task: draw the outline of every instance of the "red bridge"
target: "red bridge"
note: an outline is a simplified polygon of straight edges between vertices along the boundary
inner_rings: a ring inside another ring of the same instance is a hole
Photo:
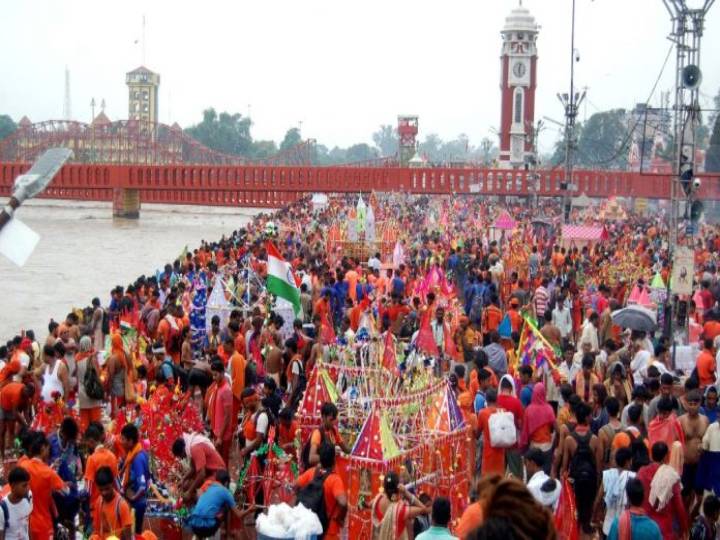
[[[45,192],[41,196],[45,198],[93,201],[113,201],[116,215],[130,215],[139,212],[140,203],[184,204],[216,206],[278,207],[314,192],[339,192],[399,191],[420,194],[476,194],[488,196],[523,196],[558,197],[562,195],[560,185],[564,178],[563,170],[539,171],[539,182],[535,182],[529,172],[478,168],[334,167],[238,165],[156,165],[70,164],[64,166]],[[576,193],[599,198],[613,196],[667,199],[670,195],[670,177],[627,172],[578,170],[574,173]],[[29,169],[30,164],[0,162],[0,197],[9,197],[15,177]],[[707,177],[699,191],[702,199],[720,199],[720,180]]]
[[[0,141],[0,197],[9,197],[14,179],[29,168],[29,164],[45,149],[56,145],[73,149],[75,162],[65,166],[41,196],[45,198],[93,201],[112,201],[115,215],[137,218],[142,203],[184,204],[216,206],[278,207],[314,192],[343,192],[400,191],[421,194],[477,194],[487,196],[522,196],[559,197],[564,176],[562,169],[539,171],[537,181],[528,171],[496,170],[478,167],[412,168],[398,167],[394,158],[332,167],[311,166],[314,156],[314,141],[307,141],[277,154],[251,163],[244,158],[211,150],[187,135],[180,127],[130,120],[112,122],[101,113],[91,124],[68,121],[49,121],[33,124],[26,118],[20,121],[16,132]],[[574,172],[575,195],[584,194],[595,199],[616,196],[658,199],[670,197],[671,177],[630,172],[578,170]],[[699,195],[706,199],[720,199],[720,177],[706,176]]]

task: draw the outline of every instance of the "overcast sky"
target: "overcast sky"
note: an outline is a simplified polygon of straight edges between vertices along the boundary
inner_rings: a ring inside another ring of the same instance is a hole
[[[146,17],[146,66],[161,74],[160,121],[187,126],[198,121],[205,107],[246,114],[250,106],[254,137],[281,139],[286,129],[301,122],[303,135],[329,146],[371,141],[371,133],[382,123],[395,124],[398,113],[419,114],[421,138],[434,131],[446,140],[466,132],[475,145],[499,126],[499,62],[501,26],[518,0],[321,0],[169,1],[11,0],[3,2],[0,38],[0,111],[18,120],[23,114],[35,121],[62,117],[65,65],[71,70],[72,118],[89,122],[91,98],[105,98],[110,119],[127,118],[126,72],[141,64],[141,20]],[[667,53],[670,22],[662,0],[577,0],[576,46],[581,56],[576,72],[577,86],[588,86],[587,115],[606,108],[629,107],[646,100]],[[524,0],[542,28],[538,39],[539,63],[536,120],[544,115],[561,120],[563,113],[555,93],[567,90],[569,82],[570,0]],[[703,45],[703,93],[706,106],[720,86],[720,2],[709,13]],[[659,91],[673,87],[674,53],[652,101],[659,103]],[[558,135],[555,126],[542,135],[541,146],[548,149]]]

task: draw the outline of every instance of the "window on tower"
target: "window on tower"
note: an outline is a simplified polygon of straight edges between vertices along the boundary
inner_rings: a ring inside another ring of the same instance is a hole
[[[523,113],[523,92],[522,88],[516,88],[514,98],[514,123],[518,124],[522,123]]]

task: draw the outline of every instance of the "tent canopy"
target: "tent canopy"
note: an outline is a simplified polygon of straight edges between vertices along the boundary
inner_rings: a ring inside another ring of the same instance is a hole
[[[311,201],[312,204],[315,208],[327,206],[328,202],[328,196],[323,193],[313,193]]]
[[[604,226],[574,225],[562,225],[562,239],[567,240],[596,241],[607,240],[609,237],[608,233]]]
[[[592,203],[591,199],[584,193],[583,193],[577,197],[572,197],[572,205],[576,207],[589,207]]]
[[[505,230],[511,230],[515,228],[517,223],[510,215],[506,210],[496,219],[493,226],[498,229]]]

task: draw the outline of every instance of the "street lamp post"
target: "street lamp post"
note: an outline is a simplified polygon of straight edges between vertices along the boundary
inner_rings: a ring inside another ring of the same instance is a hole
[[[568,191],[573,187],[573,156],[576,144],[575,127],[575,123],[579,107],[585,97],[585,92],[581,93],[575,92],[574,77],[574,64],[579,61],[579,54],[575,46],[575,22],[576,0],[572,0],[571,45],[570,70],[570,90],[569,94],[564,93],[562,94],[558,93],[557,96],[564,108],[565,114],[565,126],[564,130],[565,146],[565,173],[564,180],[561,184],[562,202],[562,221],[564,224],[569,216],[569,211]]]

